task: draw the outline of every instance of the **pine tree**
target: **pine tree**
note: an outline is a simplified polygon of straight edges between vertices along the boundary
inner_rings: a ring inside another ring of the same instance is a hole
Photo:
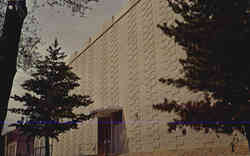
[[[20,108],[15,108],[9,109],[9,111],[15,113],[23,115],[28,119],[25,121],[20,121],[10,126],[15,126],[23,132],[22,134],[31,137],[45,137],[46,149],[46,156],[49,156],[49,138],[54,138],[58,140],[59,134],[63,133],[72,129],[77,129],[78,123],[87,120],[91,117],[91,114],[77,113],[73,111],[78,108],[87,106],[93,102],[89,96],[71,93],[73,89],[79,87],[78,79],[80,79],[75,73],[71,71],[73,69],[63,61],[66,56],[59,46],[57,39],[47,50],[49,54],[43,59],[39,59],[35,65],[35,71],[31,75],[31,79],[27,80],[21,85],[23,89],[27,91],[23,96],[14,95],[12,98],[20,103],[24,103],[24,107]]]
[[[183,20],[176,20],[175,23],[169,26],[165,23],[157,26],[167,35],[174,38],[175,42],[181,46],[186,53],[187,57],[183,59],[179,60],[183,67],[184,78],[174,79],[161,78],[160,81],[165,84],[174,86],[178,88],[186,87],[194,92],[202,91],[205,95],[205,99],[201,101],[189,101],[185,103],[179,103],[170,99],[166,98],[164,102],[153,106],[155,108],[163,111],[174,112],[180,117],[169,124],[169,131],[175,130],[179,128],[183,129],[183,133],[186,133],[186,127],[191,127],[199,131],[204,130],[208,132],[212,130],[218,133],[232,134],[233,131],[237,130],[241,132],[243,126],[249,143],[250,140],[250,116],[248,115],[250,111],[250,63],[248,54],[250,37],[250,1],[246,0],[242,1],[238,0],[190,0],[186,1],[180,0],[167,0],[173,11],[181,16]]]

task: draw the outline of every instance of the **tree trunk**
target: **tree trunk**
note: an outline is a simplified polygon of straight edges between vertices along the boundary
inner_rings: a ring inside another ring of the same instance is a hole
[[[4,23],[2,32],[3,32],[1,37],[0,38],[0,68],[1,72],[0,83],[0,90],[1,94],[0,99],[0,135],[1,135],[3,127],[4,127],[4,122],[7,114],[8,104],[14,77],[16,72],[16,63],[17,59],[18,47],[19,42],[22,28],[23,26],[23,22],[27,14],[27,11],[26,4],[25,0],[20,0],[17,2],[14,0],[9,0],[8,3],[5,15]],[[0,143],[4,140],[0,139]]]
[[[47,135],[45,138],[45,156],[50,156],[50,147],[49,138]]]
[[[26,139],[26,150],[27,148],[26,153],[29,154],[30,152],[30,140],[28,139]]]
[[[0,142],[0,155],[4,155],[5,153],[5,140],[4,136],[0,136],[0,140],[3,140],[1,141]]]

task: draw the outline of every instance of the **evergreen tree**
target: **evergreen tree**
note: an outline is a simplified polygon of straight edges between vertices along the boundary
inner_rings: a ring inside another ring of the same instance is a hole
[[[26,0],[0,0],[0,52],[0,67],[2,67],[2,75],[0,78],[0,92],[2,93],[1,97],[0,108],[0,133],[2,133],[4,122],[6,118],[8,106],[9,99],[12,88],[13,82],[16,72],[16,67],[23,69],[25,71],[32,68],[35,61],[39,59],[39,55],[40,54],[36,53],[37,47],[40,42],[40,36],[36,33],[38,33],[37,27],[34,30],[34,26],[39,26],[37,22],[35,16],[31,15],[31,12],[35,13],[33,12],[39,7],[48,5],[52,7],[59,6],[64,7],[66,6],[71,8],[73,13],[77,13],[81,16],[83,16],[86,10],[89,9],[88,3],[92,1],[98,2],[98,0],[63,0],[41,1],[34,0],[29,5],[33,4],[32,9],[28,12],[26,5]],[[3,142],[2,137],[0,139],[0,145]],[[21,35],[23,29],[25,33]],[[25,23],[24,19],[28,19]],[[29,14],[28,18],[25,17]]]
[[[35,66],[35,71],[31,75],[31,79],[27,80],[20,86],[27,91],[23,96],[15,95],[12,97],[14,100],[24,104],[24,108],[13,108],[8,111],[19,114],[26,116],[27,120],[25,121],[20,121],[10,126],[15,126],[19,129],[26,135],[30,137],[45,137],[46,149],[46,156],[49,156],[49,138],[54,138],[58,140],[58,135],[67,131],[71,129],[77,129],[77,124],[84,121],[89,119],[92,114],[76,113],[74,109],[87,106],[93,102],[89,96],[71,93],[71,91],[79,86],[78,80],[80,79],[75,73],[71,71],[73,69],[68,64],[67,66],[63,60],[66,56],[61,50],[61,47],[58,46],[58,42],[56,39],[52,46],[50,46],[47,50],[49,54],[43,59],[38,60]]]
[[[169,131],[175,130],[179,128],[183,129],[183,133],[186,133],[186,127],[191,127],[199,131],[204,130],[208,132],[212,130],[218,133],[232,134],[234,130],[240,131],[244,128],[249,143],[250,137],[250,70],[250,63],[248,54],[250,37],[250,0],[189,0],[185,1],[181,0],[167,0],[173,11],[181,16],[183,20],[175,20],[175,23],[169,26],[165,23],[157,26],[168,36],[174,38],[175,42],[181,46],[186,53],[187,57],[179,60],[183,67],[184,78],[175,79],[161,78],[160,81],[165,84],[174,86],[178,88],[186,87],[194,92],[201,91],[205,93],[205,99],[201,101],[189,101],[185,103],[179,103],[170,99],[166,98],[164,102],[159,104],[155,104],[154,108],[164,111],[174,112],[180,117],[169,124]]]

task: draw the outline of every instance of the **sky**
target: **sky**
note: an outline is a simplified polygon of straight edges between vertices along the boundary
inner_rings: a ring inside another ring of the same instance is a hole
[[[82,49],[84,44],[83,43],[98,32],[99,32],[103,23],[108,20],[112,18],[112,16],[117,14],[122,7],[127,3],[127,0],[101,0],[97,3],[94,2],[90,4],[92,10],[88,11],[85,17],[79,17],[78,15],[72,16],[71,10],[66,8],[48,8],[44,7],[37,10],[35,13],[40,25],[40,34],[42,38],[42,46],[40,47],[40,51],[45,51],[50,44],[57,38],[63,50],[69,55],[74,52]],[[11,95],[15,95],[13,94],[21,95],[24,93],[20,86],[25,79],[29,78],[29,76],[20,70],[18,70],[15,77]],[[14,114],[8,112],[4,131],[2,132],[5,133],[13,129],[14,128],[7,128],[7,125],[16,121],[20,117]],[[20,106],[14,101],[10,98],[9,104],[9,108]]]

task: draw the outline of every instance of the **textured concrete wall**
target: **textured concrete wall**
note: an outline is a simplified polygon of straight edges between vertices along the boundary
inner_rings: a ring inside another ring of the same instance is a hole
[[[88,40],[80,51],[71,56],[70,62],[73,67],[75,72],[81,77],[81,87],[75,91],[83,94],[87,94],[93,97],[95,103],[87,108],[76,110],[86,112],[102,108],[115,107],[123,108],[126,129],[128,152],[132,153],[139,152],[149,152],[167,150],[178,152],[185,150],[198,149],[197,152],[206,151],[201,149],[213,149],[218,148],[230,150],[230,144],[232,138],[222,134],[218,139],[215,134],[204,134],[190,129],[185,137],[180,131],[170,134],[167,130],[167,122],[172,120],[175,115],[166,113],[160,113],[152,109],[152,105],[161,101],[166,97],[177,101],[198,100],[202,98],[201,93],[194,94],[185,89],[178,89],[168,86],[164,86],[157,80],[162,77],[170,78],[174,78],[182,76],[180,73],[181,66],[177,60],[186,56],[182,49],[174,41],[163,34],[155,25],[165,22],[172,23],[176,18],[180,18],[172,12],[168,5],[166,0],[130,0],[127,5],[121,10],[119,14],[102,25],[100,33]],[[53,156],[75,156],[97,154],[97,119],[93,119],[81,125],[79,129],[63,134],[59,143],[55,143]],[[240,142],[245,141],[242,136]]]

